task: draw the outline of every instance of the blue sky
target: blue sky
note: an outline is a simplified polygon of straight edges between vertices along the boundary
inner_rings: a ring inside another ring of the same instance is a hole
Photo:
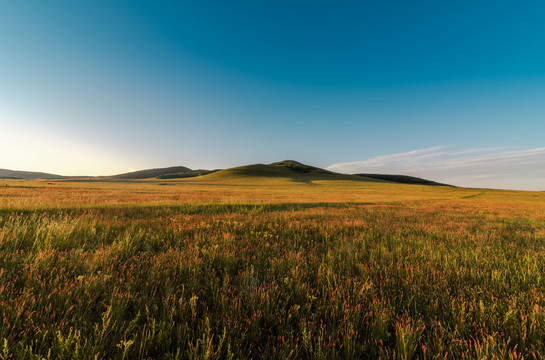
[[[321,1],[190,1],[162,2],[146,1],[40,2],[23,0],[0,5],[0,168],[41,171],[72,175],[114,174],[132,169],[178,165],[196,168],[219,168],[292,159],[345,172],[391,172],[422,176],[459,185],[545,190],[545,65],[545,3],[538,1],[415,1],[339,2]]]

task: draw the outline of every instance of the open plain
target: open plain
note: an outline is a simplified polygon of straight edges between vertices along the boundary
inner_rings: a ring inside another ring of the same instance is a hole
[[[281,177],[260,178],[217,173],[183,180],[71,181],[0,181],[0,359],[272,359],[393,358],[406,359],[543,358],[545,354],[545,193],[394,184],[386,182],[290,179]]]

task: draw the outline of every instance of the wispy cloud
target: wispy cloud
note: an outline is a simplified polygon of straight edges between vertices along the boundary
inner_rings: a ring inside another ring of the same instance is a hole
[[[377,156],[373,158],[361,161],[335,164],[328,167],[329,170],[344,173],[391,173],[417,176],[461,186],[538,190],[545,190],[545,147],[520,150],[516,150],[501,148],[485,148],[469,149],[461,151],[449,151],[447,146],[436,146],[407,152]]]

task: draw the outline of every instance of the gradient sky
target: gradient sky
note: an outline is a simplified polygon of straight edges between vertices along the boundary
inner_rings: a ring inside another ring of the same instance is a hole
[[[545,1],[271,1],[21,1],[0,4],[0,168],[49,172],[70,175],[106,175],[144,168],[180,165],[196,168],[218,168],[291,159],[344,172],[404,173],[466,186],[545,190]]]

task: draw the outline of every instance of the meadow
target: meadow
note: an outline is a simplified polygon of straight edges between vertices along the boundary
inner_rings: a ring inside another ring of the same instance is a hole
[[[134,181],[0,181],[0,359],[429,359],[540,359],[545,357],[545,193],[439,187],[351,181],[292,181],[288,179],[223,179],[210,176],[208,181],[201,179]]]

